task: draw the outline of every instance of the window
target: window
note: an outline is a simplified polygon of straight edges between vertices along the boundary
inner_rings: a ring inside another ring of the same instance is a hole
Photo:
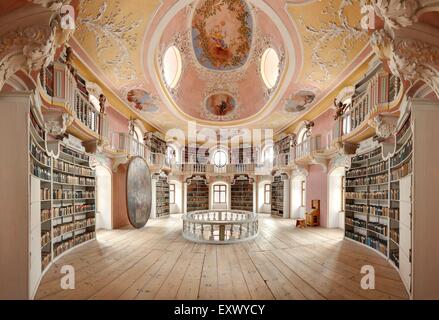
[[[270,89],[274,88],[278,80],[279,74],[279,67],[280,61],[278,55],[274,49],[268,47],[263,54],[261,60],[261,74],[264,82],[267,88]]]
[[[174,88],[177,84],[180,78],[182,69],[182,64],[180,51],[174,46],[170,46],[166,51],[163,58],[163,65],[164,79],[166,83],[170,88]]]
[[[265,184],[264,189],[264,204],[270,204],[271,202],[271,188],[270,184]]]
[[[274,156],[274,151],[273,146],[268,146],[264,149],[262,157],[262,161],[263,163],[270,162],[270,163],[273,162]]]
[[[306,198],[305,200],[306,192],[306,183],[305,181],[301,181],[301,206],[304,207],[305,207],[306,203]]]
[[[170,184],[169,187],[169,198],[170,204],[175,204],[175,184]]]
[[[213,162],[215,166],[220,168],[225,166],[227,163],[227,154],[225,151],[221,150],[216,150],[213,156]]]
[[[345,211],[345,177],[343,176],[341,176],[341,211]]]
[[[142,132],[138,126],[134,126],[134,133],[133,133],[135,140],[139,142],[143,142],[143,136]]]
[[[306,128],[303,128],[298,132],[297,137],[297,143],[300,144],[304,142],[307,139],[306,130],[307,132]]]
[[[227,186],[225,185],[214,185],[214,203],[226,203],[226,190]]]

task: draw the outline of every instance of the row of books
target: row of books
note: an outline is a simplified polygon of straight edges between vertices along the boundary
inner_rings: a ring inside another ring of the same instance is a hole
[[[31,141],[30,150],[31,153],[34,158],[43,164],[47,166],[50,166],[51,164],[51,158],[45,154],[45,152],[38,147],[34,141]]]
[[[62,146],[62,152],[66,154],[76,158],[79,159],[86,161],[89,161],[89,156],[85,154],[77,152],[64,146]]]
[[[410,160],[397,169],[396,170],[392,170],[391,175],[391,180],[393,181],[398,180],[406,176],[412,172],[412,160],[410,157]]]

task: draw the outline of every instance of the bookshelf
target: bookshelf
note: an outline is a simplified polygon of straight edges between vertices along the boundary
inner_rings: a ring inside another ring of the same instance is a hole
[[[90,164],[90,159],[89,155],[83,152],[71,148],[60,142],[59,151],[59,157],[53,159],[52,204],[52,259],[57,258],[68,250],[87,241],[95,238],[95,214],[96,206],[95,173]]]
[[[208,183],[205,176],[195,176],[188,179],[187,182],[187,212],[202,210],[209,210],[209,190]]]
[[[166,176],[158,176],[156,182],[156,217],[162,217],[169,216],[170,214],[169,191],[169,184]]]
[[[390,210],[389,185],[389,160],[384,160],[382,156],[382,147],[378,147],[369,152],[358,154],[351,159],[351,168],[346,172],[345,187],[346,192],[345,199],[345,236],[350,239],[357,241],[374,249],[386,257],[388,257],[389,240],[389,214]]]
[[[91,168],[89,155],[85,153],[70,148],[61,142],[52,142],[51,145],[59,145],[54,148],[59,150],[57,157],[48,154],[43,134],[39,133],[41,129],[36,122],[31,121],[29,139],[29,162],[31,210],[31,215],[38,211],[40,226],[40,242],[41,251],[39,257],[40,272],[34,272],[39,279],[56,259],[69,250],[85,242],[95,238],[95,171]]]
[[[253,212],[254,208],[253,203],[253,180],[246,175],[236,175],[231,185],[231,210],[240,210]]]
[[[284,173],[280,174],[274,175],[273,181],[271,185],[271,214],[275,216],[284,217],[288,217],[289,213],[289,189],[288,176]]]

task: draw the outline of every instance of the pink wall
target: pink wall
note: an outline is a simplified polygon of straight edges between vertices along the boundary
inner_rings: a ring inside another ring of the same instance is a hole
[[[324,172],[322,167],[318,165],[310,165],[308,169],[309,174],[306,181],[306,210],[310,212],[311,206],[311,200],[320,200],[320,225],[327,228],[328,204],[327,206],[328,196],[327,187],[328,183],[327,182],[328,176],[326,172]]]
[[[109,126],[110,132],[118,133],[121,132],[128,132],[128,128],[129,120],[122,115],[118,112],[113,108],[113,107],[109,106],[106,108],[106,112],[108,116],[109,122]]]
[[[334,124],[334,110],[330,109],[324,112],[324,113],[314,120],[315,125],[312,130],[312,135],[322,135],[322,146],[326,146],[328,142],[328,133],[332,132]]]
[[[308,169],[309,175],[308,173],[306,188],[306,209],[308,212],[311,208],[311,200],[320,200],[320,225],[327,228],[328,220],[328,174],[323,171],[323,167],[319,165],[310,165]],[[312,135],[322,135],[322,145],[326,146],[328,142],[328,133],[332,132],[334,121],[334,110],[330,109],[314,120],[315,125],[312,131]]]

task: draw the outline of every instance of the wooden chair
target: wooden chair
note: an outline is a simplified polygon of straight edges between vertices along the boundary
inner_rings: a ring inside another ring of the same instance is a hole
[[[312,226],[312,227],[321,225],[320,224],[320,200],[312,200],[311,203],[311,211],[306,213],[305,215],[306,221],[306,225],[308,226]]]

